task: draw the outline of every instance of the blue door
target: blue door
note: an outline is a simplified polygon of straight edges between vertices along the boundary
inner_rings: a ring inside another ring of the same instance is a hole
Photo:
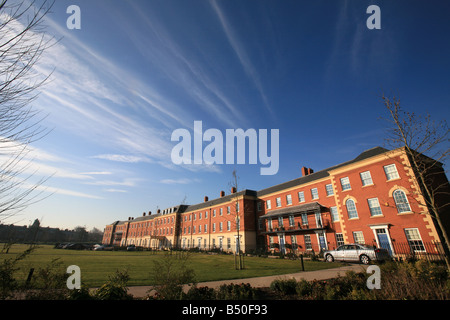
[[[385,229],[376,229],[377,236],[378,238],[378,242],[381,248],[387,249],[389,253],[392,257],[392,251],[391,246],[389,241],[389,237]]]

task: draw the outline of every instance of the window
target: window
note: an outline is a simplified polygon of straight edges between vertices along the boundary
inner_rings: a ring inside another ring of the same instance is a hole
[[[227,249],[230,250],[231,248],[231,238],[227,238]]]
[[[267,200],[266,203],[266,207],[267,209],[271,209],[271,200]]]
[[[202,219],[202,212],[199,212],[199,219]]]
[[[391,165],[384,166],[384,170],[386,175],[387,180],[399,179],[399,175],[396,168],[395,164],[391,164]]]
[[[230,214],[230,206],[227,206],[227,214]]]
[[[393,192],[393,195],[394,199],[398,212],[398,213],[409,212],[411,212],[411,209],[406,196],[405,192],[399,189],[398,189]]]
[[[278,217],[278,225],[279,227],[283,227],[283,217],[279,216],[281,217]]]
[[[231,222],[229,221],[227,221],[227,231],[230,231],[231,229]]]
[[[425,249],[421,238],[419,232],[417,228],[411,228],[409,229],[405,229],[405,231],[406,237],[411,248],[414,252],[425,252]]]
[[[216,217],[216,209],[214,209],[213,212],[213,217]]]
[[[342,191],[348,190],[352,189],[351,188],[350,182],[348,177],[343,177],[345,178],[341,178],[340,180],[342,188]]]
[[[298,196],[299,202],[305,202],[305,198],[304,193],[303,191],[299,192],[298,191]]]
[[[279,197],[277,198],[276,199],[276,205],[277,207],[281,207],[281,198]]]
[[[346,202],[346,206],[348,214],[349,219],[358,218],[358,214],[356,208],[354,200],[350,199],[349,198]]]
[[[313,200],[316,199],[320,198],[319,197],[318,193],[318,189],[317,188],[313,188],[312,190],[311,188],[311,195]]]
[[[289,215],[289,226],[291,227],[295,226],[295,222],[294,217],[293,215]]]
[[[292,197],[289,193],[287,196],[286,194],[286,203],[287,205],[291,205],[292,203]]]
[[[272,228],[272,220],[270,217],[268,220],[268,227],[270,231]]]
[[[296,237],[295,235],[291,235],[291,241],[292,249],[295,249],[293,250],[297,249],[297,242]]]
[[[222,216],[223,214],[223,208],[220,208],[219,211],[219,215]]]
[[[220,222],[219,225],[219,231],[221,232],[223,229],[223,222]]]
[[[360,244],[365,244],[364,237],[362,231],[357,231],[353,232],[353,234],[354,242]]]
[[[205,224],[204,227],[204,233],[207,233],[207,224]]]
[[[370,171],[368,171],[360,173],[361,180],[362,182],[362,186],[370,185],[374,184],[373,183],[371,176]]]
[[[257,202],[257,210],[260,211],[262,210],[261,202]]]
[[[377,216],[382,215],[381,207],[380,206],[379,202],[377,198],[367,199],[369,207],[371,216]]]
[[[236,202],[236,212],[239,212],[240,208],[239,202]]]
[[[337,208],[335,205],[334,207],[330,207],[330,211],[331,217],[333,222],[338,221],[339,221],[339,217],[338,213]]]
[[[208,217],[208,213],[209,212],[205,211],[205,216],[204,216],[206,220]],[[173,222],[173,221],[172,220],[172,222]]]
[[[306,213],[302,213],[301,216],[302,225],[306,225],[307,227],[308,223],[307,215]]]
[[[332,184],[327,184],[326,187],[326,192],[327,196],[335,195],[334,194],[334,193],[333,189]]]
[[[236,222],[236,230],[240,230],[240,219],[241,218],[237,217]]]
[[[310,235],[304,235],[305,248],[308,250],[312,250],[311,240]]]
[[[201,233],[201,229],[203,229],[201,227],[203,226],[199,225],[198,228],[198,232]]]
[[[342,233],[336,233],[336,242],[337,246],[343,245],[344,243],[344,238]]]
[[[216,227],[214,222],[212,226],[212,231],[215,232]]]

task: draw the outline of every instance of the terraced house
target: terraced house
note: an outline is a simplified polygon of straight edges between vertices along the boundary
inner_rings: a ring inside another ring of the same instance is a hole
[[[281,252],[319,252],[326,249],[333,249],[344,243],[364,243],[388,249],[394,256],[405,251],[419,253],[438,253],[441,249],[442,231],[429,213],[429,209],[425,204],[419,181],[411,168],[408,157],[403,149],[389,150],[378,147],[363,152],[353,160],[316,172],[303,166],[301,177],[259,191],[249,190],[238,191],[233,188],[228,196],[222,191],[218,197],[212,200],[205,197],[203,202],[193,205],[180,205],[160,211],[155,214],[144,214],[140,217],[112,223],[105,228],[103,243],[123,246],[130,244],[154,248],[196,248],[208,250],[213,248],[234,252],[239,249],[245,252],[257,250],[273,250]],[[444,230],[448,232],[450,225],[449,206],[441,206],[449,203],[450,186],[441,165],[434,176],[443,191],[441,196],[436,198],[442,208],[440,214]]]

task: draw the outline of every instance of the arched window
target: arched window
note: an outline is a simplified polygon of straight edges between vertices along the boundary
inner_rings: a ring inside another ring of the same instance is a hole
[[[411,209],[406,196],[405,192],[399,189],[398,189],[393,192],[393,196],[398,212],[398,213],[409,212],[411,211]]]
[[[349,198],[346,202],[346,206],[349,218],[350,219],[354,218],[358,218],[358,215],[354,200],[350,199]]]

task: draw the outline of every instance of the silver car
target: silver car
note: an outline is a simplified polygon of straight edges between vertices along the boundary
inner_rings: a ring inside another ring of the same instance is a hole
[[[329,250],[324,252],[324,257],[326,262],[341,261],[358,261],[364,264],[369,264],[370,261],[384,261],[389,259],[390,257],[388,250],[381,248],[375,248],[359,244],[347,244],[339,246],[336,250]]]

